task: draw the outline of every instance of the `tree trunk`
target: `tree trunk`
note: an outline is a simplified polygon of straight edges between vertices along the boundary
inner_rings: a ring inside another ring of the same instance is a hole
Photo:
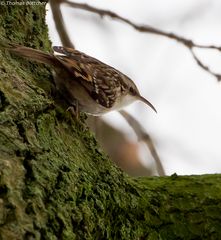
[[[114,165],[99,148],[92,134],[88,130],[83,123],[74,119],[65,109],[65,104],[54,96],[52,79],[49,69],[42,65],[31,63],[24,59],[12,56],[6,51],[0,51],[0,239],[128,239],[221,239],[221,175],[188,176],[182,177],[174,175],[170,177],[130,178]],[[2,5],[0,7],[0,35],[14,42],[41,49],[48,50],[50,46],[44,21],[45,5]]]

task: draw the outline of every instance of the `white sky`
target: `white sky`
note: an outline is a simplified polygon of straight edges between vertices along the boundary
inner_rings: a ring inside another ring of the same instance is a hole
[[[78,49],[107,63],[119,69],[134,80],[143,96],[150,100],[158,110],[157,115],[143,104],[138,102],[131,105],[126,109],[132,114],[143,124],[145,128],[153,137],[167,175],[174,173],[186,174],[221,173],[221,86],[214,78],[197,66],[187,49],[178,43],[159,36],[139,33],[123,23],[106,18],[102,19],[98,16],[84,11],[62,6],[63,15],[71,38]],[[87,3],[97,7],[111,10],[140,24],[146,24],[190,38],[201,44],[216,44],[221,46],[220,24],[221,20],[221,0],[188,0],[184,1],[170,0],[120,0],[116,1],[110,0],[77,1]],[[200,50],[196,52],[201,59],[217,72],[221,74],[221,53],[213,51]],[[118,113],[114,112],[106,115],[105,120],[124,131],[130,138],[136,140],[132,131]],[[51,37],[54,45],[59,45],[60,43],[51,20],[51,14],[49,10],[48,19]],[[151,159],[142,157],[144,164],[149,165]]]

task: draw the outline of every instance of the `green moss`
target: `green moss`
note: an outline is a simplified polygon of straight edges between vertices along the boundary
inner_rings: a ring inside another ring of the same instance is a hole
[[[182,177],[175,175],[169,177],[159,178],[155,177],[134,179],[130,178],[117,168],[100,149],[92,133],[88,131],[84,123],[75,119],[68,113],[62,101],[51,96],[52,87],[52,79],[49,69],[41,65],[31,63],[18,57],[13,57],[3,51],[0,55],[0,96],[1,100],[0,111],[0,238],[7,239],[164,239],[219,239],[220,235],[221,198],[220,175],[196,176]],[[43,18],[45,11],[43,7],[35,6],[9,6],[0,6],[0,35],[13,41],[45,50],[51,48],[47,36],[47,29]],[[81,121],[86,117],[82,114]]]

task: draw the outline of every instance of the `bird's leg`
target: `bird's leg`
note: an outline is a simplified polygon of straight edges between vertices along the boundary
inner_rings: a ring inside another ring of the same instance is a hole
[[[77,100],[75,100],[75,104],[68,107],[66,111],[69,111],[73,117],[75,117],[78,121],[79,119],[79,114],[80,116],[79,109],[79,105]]]

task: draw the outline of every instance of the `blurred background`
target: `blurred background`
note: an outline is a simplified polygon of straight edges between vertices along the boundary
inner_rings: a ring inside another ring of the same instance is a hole
[[[136,119],[151,136],[167,176],[175,173],[182,175],[212,173],[221,173],[221,86],[215,77],[209,74],[197,65],[187,48],[175,41],[161,36],[138,32],[122,22],[106,17],[101,18],[99,15],[70,7],[62,3],[61,9],[67,31],[76,48],[118,69],[134,80],[143,96],[149,100],[157,109],[157,114],[140,102],[136,102],[125,109]],[[212,44],[221,46],[221,0],[188,0],[184,1],[170,0],[120,0],[116,1],[110,0],[85,0],[78,3],[87,3],[96,7],[112,11],[139,24],[146,24],[191,39],[200,44]],[[107,151],[113,160],[123,169],[130,174],[135,176],[148,175],[157,175],[155,163],[145,144],[137,141],[135,133],[118,112],[112,112],[101,118],[109,125],[104,128],[104,132],[100,138],[100,143],[108,146]],[[221,74],[221,53],[217,51],[200,49],[195,52],[199,58],[215,72]],[[51,38],[53,45],[61,45],[59,37],[55,28],[50,6],[48,5],[47,21]],[[96,128],[102,130],[102,124],[96,124]],[[111,134],[113,131],[118,134]]]

